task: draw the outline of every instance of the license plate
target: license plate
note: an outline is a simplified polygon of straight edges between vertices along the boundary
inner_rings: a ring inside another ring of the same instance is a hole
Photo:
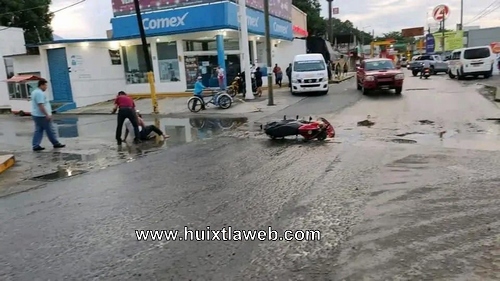
[[[389,89],[389,86],[382,86],[379,88],[384,89]]]

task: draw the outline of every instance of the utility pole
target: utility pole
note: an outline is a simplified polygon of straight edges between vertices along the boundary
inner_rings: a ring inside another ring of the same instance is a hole
[[[154,115],[159,113],[158,109],[158,105],[155,86],[154,76],[151,58],[149,51],[144,28],[143,23],[139,2],[139,0],[134,0],[136,14],[142,45],[144,56],[146,61],[147,69],[147,75],[150,88],[152,105]]]
[[[264,0],[264,9],[265,29],[265,33],[267,57],[267,76],[268,84],[267,82],[268,88],[268,106],[273,106],[274,104],[273,89],[273,85],[272,76],[273,74],[271,70],[272,68],[272,49],[270,33],[269,6],[269,0]]]
[[[461,0],[460,21],[460,23],[459,30],[463,30],[463,21],[464,5],[464,0]]]
[[[248,31],[246,11],[246,0],[238,0],[239,7],[240,21],[240,36],[241,34],[240,40],[240,44],[242,53],[241,54],[240,61],[242,64],[242,68],[245,73],[245,77],[240,77],[245,79],[246,82],[245,85],[246,90],[245,95],[245,99],[251,100],[255,98],[252,89],[250,64],[250,55],[248,35]]]
[[[328,42],[329,40],[330,44],[333,44],[333,30],[332,13],[332,4],[333,0],[327,0],[328,4]]]
[[[443,8],[443,12],[442,17],[443,15],[442,24],[442,41],[441,39],[442,43],[442,54],[446,53],[445,52],[445,13]]]

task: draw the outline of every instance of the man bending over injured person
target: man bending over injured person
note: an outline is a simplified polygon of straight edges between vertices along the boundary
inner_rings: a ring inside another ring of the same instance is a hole
[[[150,125],[146,126],[139,111],[137,110],[139,133],[139,139],[145,141],[149,140],[155,137],[152,133],[154,132],[156,134],[164,139],[169,138],[169,136],[163,133],[160,129],[153,125]],[[126,128],[124,139],[125,142],[129,133],[134,134],[133,125],[128,119],[125,124]]]

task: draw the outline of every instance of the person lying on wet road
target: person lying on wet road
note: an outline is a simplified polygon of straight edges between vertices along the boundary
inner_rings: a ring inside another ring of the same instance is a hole
[[[171,136],[165,134],[158,128],[154,125],[150,125],[146,126],[139,111],[138,110],[136,111],[137,117],[137,122],[139,130],[139,139],[142,141],[146,141],[154,138],[155,137],[153,133],[154,133],[159,136],[160,136],[164,139],[168,138]],[[125,123],[126,128],[125,135],[123,141],[125,142],[128,136],[129,132],[134,132],[133,125],[128,119]],[[135,138],[135,133],[134,136]]]
[[[135,108],[135,104],[132,98],[126,95],[125,91],[120,91],[117,96],[114,103],[115,105],[111,113],[114,114],[118,110],[117,124],[116,133],[115,137],[118,145],[122,145],[121,135],[124,122],[127,118],[130,121],[133,127],[134,135],[134,143],[140,143],[139,134],[139,130],[137,122],[138,120]]]

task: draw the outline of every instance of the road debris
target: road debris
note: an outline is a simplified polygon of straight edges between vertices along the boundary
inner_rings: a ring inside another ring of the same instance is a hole
[[[422,125],[434,125],[435,123],[434,121],[426,120],[419,120],[418,122]]]

